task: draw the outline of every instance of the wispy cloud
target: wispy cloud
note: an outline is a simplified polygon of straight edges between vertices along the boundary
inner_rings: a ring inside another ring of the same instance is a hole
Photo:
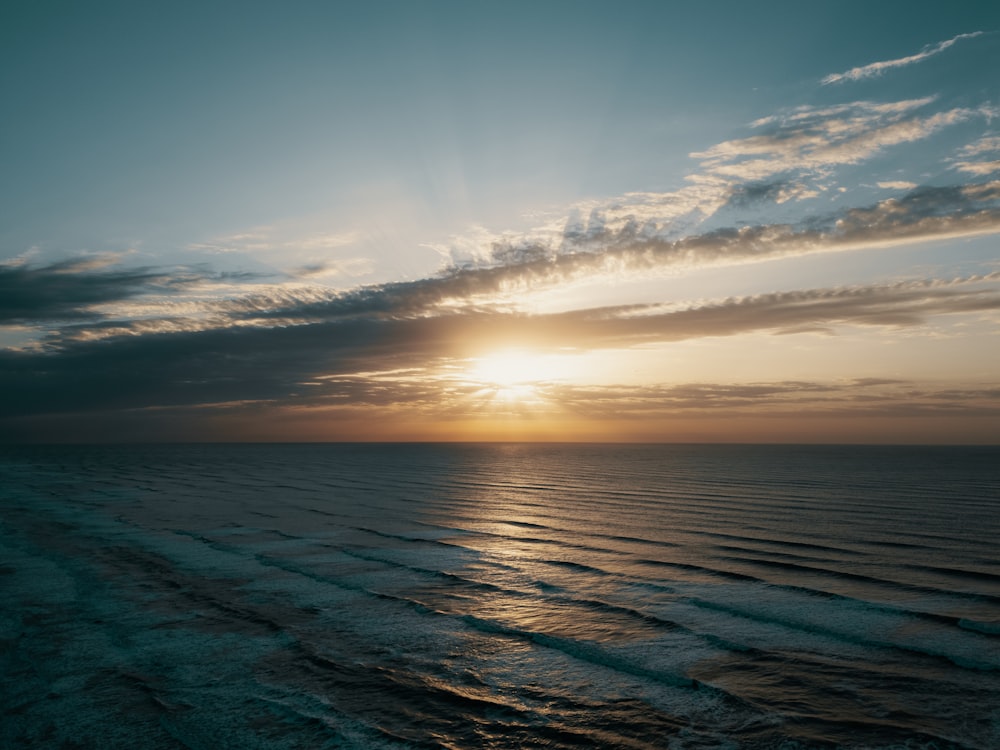
[[[356,257],[339,259],[319,261],[303,265],[288,271],[289,276],[299,279],[308,279],[313,280],[329,278],[357,278],[373,272],[374,268],[374,263],[370,258]]]
[[[918,53],[899,58],[871,63],[863,66],[853,68],[842,73],[830,74],[822,79],[822,84],[827,85],[860,80],[880,76],[889,70],[915,64],[923,61],[948,49],[959,41],[980,36],[985,32],[977,31],[969,33],[960,34],[950,39],[925,47]]]
[[[981,137],[974,142],[962,148],[960,154],[966,157],[973,156],[985,153],[1000,152],[1000,136],[990,135]]]
[[[318,231],[311,232],[293,228],[277,226],[257,226],[244,231],[212,238],[206,241],[188,244],[188,250],[209,255],[231,255],[272,264],[277,271],[294,279],[339,280],[356,278],[372,273],[375,264],[371,259],[355,255],[342,255],[347,249],[357,245],[363,240],[362,233],[355,230],[342,232]]]
[[[978,176],[987,176],[1000,171],[1000,137],[991,135],[981,137],[976,141],[963,147],[959,152],[958,158],[954,160],[953,168],[959,171]]]
[[[995,115],[991,108],[953,108],[922,117],[911,114],[932,102],[932,97],[885,104],[862,101],[833,108],[800,108],[787,114],[758,121],[757,126],[767,128],[769,132],[742,139],[723,142],[705,151],[690,154],[701,161],[705,176],[758,181],[789,172],[827,173],[831,167],[859,163],[887,148],[924,139],[945,128],[978,117]]]
[[[881,181],[877,182],[877,186],[882,189],[903,190],[912,190],[918,188],[917,184],[909,181],[896,180],[892,181]]]
[[[992,160],[975,162],[957,162],[954,167],[960,171],[978,176],[988,176],[1000,171],[1000,159],[996,160]]]

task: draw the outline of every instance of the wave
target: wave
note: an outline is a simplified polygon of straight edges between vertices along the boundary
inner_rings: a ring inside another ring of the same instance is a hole
[[[806,565],[791,562],[760,558],[726,556],[724,559],[739,563],[797,573],[823,576],[836,579],[874,584],[907,592],[963,598],[995,604],[1000,604],[1000,596],[979,592],[969,592],[942,588],[910,582],[893,580],[854,572]]]
[[[0,634],[18,646],[0,655],[10,680],[0,693],[0,709],[40,746],[45,726],[54,727],[50,744],[69,746],[74,725],[92,731],[99,709],[152,747],[244,745],[262,735],[278,747],[663,746],[815,747],[998,747],[1000,730],[990,719],[1000,687],[1000,576],[992,552],[999,527],[983,492],[995,486],[995,465],[954,451],[928,484],[927,451],[908,464],[891,450],[892,471],[876,471],[880,454],[848,450],[623,448],[371,447],[176,448],[41,450],[4,475],[0,570],[11,603],[0,622]]]
[[[978,621],[965,618],[959,618],[956,624],[962,628],[991,636],[1000,636],[1000,620],[982,621]]]

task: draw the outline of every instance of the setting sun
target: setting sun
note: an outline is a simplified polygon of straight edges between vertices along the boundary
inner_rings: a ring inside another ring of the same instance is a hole
[[[517,349],[507,349],[472,358],[466,371],[469,379],[481,385],[492,394],[491,399],[513,402],[546,401],[541,392],[541,385],[573,378],[578,372],[577,358],[564,354],[539,353]]]
[[[550,378],[548,372],[551,357],[514,350],[510,350],[495,353],[474,359],[469,372],[473,378],[484,383],[501,387],[508,387],[527,384]]]

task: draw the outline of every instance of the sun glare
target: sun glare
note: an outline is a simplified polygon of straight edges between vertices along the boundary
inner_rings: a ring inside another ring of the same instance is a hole
[[[572,358],[562,354],[542,354],[519,350],[503,350],[469,360],[467,376],[492,392],[493,398],[504,401],[525,402],[542,400],[538,387],[543,383],[564,379],[572,369]]]
[[[544,357],[518,351],[505,351],[495,353],[475,359],[470,371],[472,377],[484,383],[501,387],[509,387],[528,384],[546,379]]]

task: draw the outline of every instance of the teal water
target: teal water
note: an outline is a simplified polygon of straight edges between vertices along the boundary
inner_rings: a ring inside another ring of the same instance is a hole
[[[258,445],[0,448],[0,748],[572,748],[996,748],[1000,746],[1000,454],[996,448],[499,445]]]

